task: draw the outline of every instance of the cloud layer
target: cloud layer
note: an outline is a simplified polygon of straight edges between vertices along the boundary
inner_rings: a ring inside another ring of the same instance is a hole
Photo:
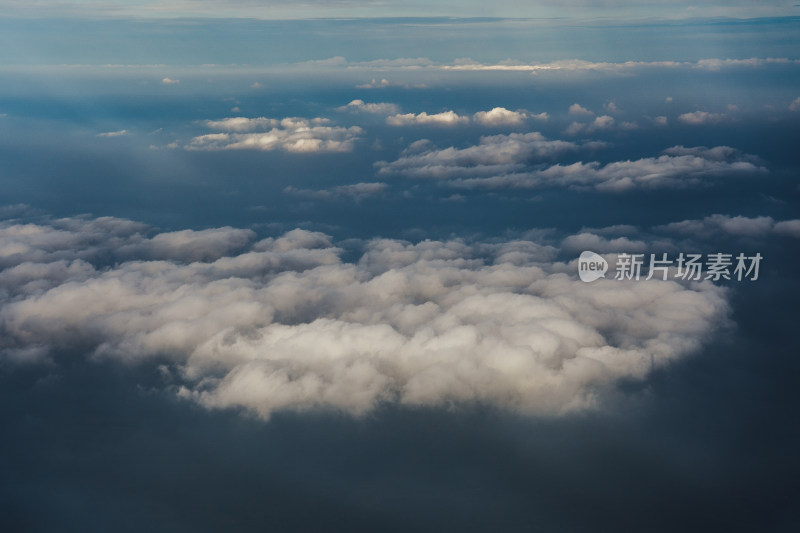
[[[664,151],[660,156],[602,164],[598,162],[578,162],[566,165],[558,164],[547,167],[537,163],[577,149],[578,145],[564,141],[545,139],[539,132],[482,137],[478,145],[462,149],[450,148],[441,150],[433,148],[429,143],[414,143],[397,161],[376,163],[380,174],[399,174],[407,177],[446,180],[450,186],[469,189],[532,188],[555,187],[592,188],[602,191],[617,192],[633,189],[675,188],[701,185],[706,178],[767,172],[756,158],[726,146],[712,148],[675,146]]]
[[[330,408],[361,414],[384,402],[438,406],[480,401],[528,413],[556,414],[599,405],[605,391],[621,378],[642,379],[650,370],[696,350],[724,322],[728,308],[724,289],[705,283],[690,286],[663,281],[582,283],[575,278],[574,266],[556,262],[558,249],[529,241],[492,242],[428,241],[417,243],[380,239],[365,243],[357,263],[343,263],[340,249],[324,234],[300,230],[256,242],[253,232],[231,228],[163,233],[145,238],[146,227],[123,219],[65,219],[45,224],[3,224],[0,228],[0,295],[0,351],[6,360],[21,363],[56,358],[63,349],[134,364],[166,357],[177,394],[210,408],[242,408],[266,418],[276,410]]]

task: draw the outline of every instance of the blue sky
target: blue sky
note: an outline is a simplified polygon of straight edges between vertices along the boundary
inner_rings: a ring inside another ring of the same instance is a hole
[[[293,531],[523,530],[570,531],[794,531],[799,523],[796,460],[798,243],[800,239],[800,54],[800,21],[791,2],[515,2],[475,3],[194,1],[188,2],[0,2],[0,405],[1,523],[4,530]],[[640,254],[644,262],[695,254],[711,262],[716,253],[762,259],[758,279],[686,279],[675,266],[667,279],[616,279],[624,254]],[[610,264],[607,279],[581,282],[578,259],[583,250],[598,253]]]

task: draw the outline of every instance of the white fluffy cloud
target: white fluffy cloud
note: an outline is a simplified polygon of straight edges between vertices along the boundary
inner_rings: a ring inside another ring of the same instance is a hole
[[[208,242],[202,261],[193,261],[192,254],[168,261],[144,255],[98,264],[121,246],[133,250],[141,244],[143,226],[115,219],[77,219],[37,225],[0,224],[0,239],[5,261],[0,277],[0,353],[10,362],[56,358],[61,350],[75,350],[132,364],[167,359],[176,393],[207,407],[244,409],[266,418],[275,411],[332,408],[354,413],[366,412],[383,402],[436,406],[480,401],[528,413],[556,414],[601,405],[604,392],[620,378],[641,379],[651,370],[698,349],[727,317],[726,291],[707,282],[689,285],[660,281],[582,283],[575,278],[574,266],[553,261],[558,250],[528,240],[497,243],[370,241],[356,263],[342,263],[340,252],[326,235],[300,230],[250,244],[235,253],[216,235],[240,231],[231,228],[155,235],[151,243]],[[245,231],[243,242],[251,242],[253,236]],[[155,245],[155,256],[165,251]]]
[[[712,113],[704,111],[697,111],[689,113],[685,113],[678,116],[678,120],[686,124],[693,125],[717,124],[728,119],[728,115],[717,113]]]
[[[495,107],[490,110],[477,112],[470,117],[463,115],[459,115],[452,110],[430,115],[425,112],[417,114],[398,114],[386,118],[387,124],[394,126],[429,125],[444,126],[466,125],[472,121],[485,127],[510,127],[521,126],[529,119],[544,121],[548,120],[550,116],[546,113],[531,114],[523,110],[512,111],[502,107]]]
[[[189,150],[223,150],[250,149],[270,151],[279,150],[297,153],[320,152],[344,152],[353,150],[354,142],[362,133],[362,129],[355,126],[347,128],[329,125],[330,120],[322,118],[307,119],[294,117],[281,119],[235,117],[219,120],[211,120],[203,122],[207,127],[225,132],[208,134],[195,137],[184,147]],[[242,133],[269,128],[269,131],[253,133]]]
[[[435,114],[429,114],[425,112],[417,114],[412,113],[404,114],[397,114],[386,118],[387,125],[396,126],[429,125],[438,126],[452,126],[461,125],[469,123],[469,117],[459,115],[453,111],[449,110]]]
[[[523,111],[511,111],[502,107],[496,107],[488,111],[483,111],[475,113],[473,117],[475,121],[482,125],[491,127],[506,126],[518,126],[524,124],[529,115]],[[535,116],[540,117],[540,115]]]
[[[376,163],[380,174],[389,174],[398,173],[408,177],[439,179],[449,179],[459,177],[490,176],[516,171],[524,169],[526,163],[532,160],[546,160],[567,152],[577,150],[577,145],[566,141],[546,139],[540,132],[516,133],[481,137],[478,145],[460,149],[452,147],[439,150],[426,141],[416,142],[393,163],[382,162]]]
[[[798,97],[790,103],[789,108],[789,110],[794,111],[796,111],[800,110],[800,97]]]
[[[573,115],[590,117],[594,117],[594,112],[584,107],[577,103],[573,103],[569,108],[569,114]]]
[[[615,123],[615,119],[608,115],[603,115],[595,118],[592,122],[586,123],[574,122],[570,124],[565,131],[568,135],[575,135],[581,133],[592,133],[601,130],[606,130],[612,128]]]

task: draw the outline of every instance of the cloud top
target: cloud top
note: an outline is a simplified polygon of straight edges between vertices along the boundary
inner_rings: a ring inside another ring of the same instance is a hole
[[[275,410],[336,409],[358,415],[386,402],[433,406],[480,402],[528,413],[556,414],[602,405],[603,395],[619,378],[640,379],[654,368],[695,351],[725,319],[728,307],[724,289],[705,283],[688,286],[669,281],[580,283],[572,267],[554,260],[559,249],[530,241],[489,242],[372,240],[366,243],[357,262],[343,262],[340,249],[324,234],[300,230],[257,242],[251,231],[229,228],[163,233],[145,237],[148,228],[130,221],[109,219],[66,219],[46,224],[0,224],[0,295],[0,352],[6,360],[20,362],[58,356],[62,350],[78,350],[131,365],[166,357],[177,394],[207,407],[243,409],[267,419]]]

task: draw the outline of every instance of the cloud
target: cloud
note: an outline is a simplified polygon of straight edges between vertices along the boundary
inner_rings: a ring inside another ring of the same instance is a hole
[[[502,107],[496,107],[488,111],[484,111],[478,112],[473,115],[474,120],[481,125],[493,127],[504,126],[518,126],[523,124],[528,117],[527,112],[515,111],[511,111]],[[545,113],[545,117],[541,117],[541,115],[535,115],[538,117],[547,118]]]
[[[396,104],[388,103],[366,103],[362,100],[356,99],[347,104],[348,105],[336,108],[337,111],[341,111],[364,112],[376,114],[385,114],[387,115],[399,113],[400,109]]]
[[[110,132],[105,132],[97,134],[98,137],[114,137],[123,136],[128,134],[127,130],[123,129],[123,130],[114,131]]]
[[[210,261],[166,260],[134,255],[127,260],[98,264],[94,259],[114,254],[120,246],[134,251],[141,241],[141,225],[109,218],[65,220],[51,224],[0,224],[0,244],[25,243],[4,258],[10,261],[0,273],[0,353],[9,362],[58,357],[63,350],[78,350],[92,357],[132,364],[166,361],[178,384],[167,389],[210,409],[242,409],[265,418],[279,410],[335,409],[355,414],[368,412],[381,403],[435,406],[480,402],[526,413],[556,414],[602,406],[604,395],[620,379],[643,379],[650,371],[696,351],[726,320],[728,309],[726,290],[706,282],[689,285],[668,281],[631,282],[602,280],[589,285],[578,281],[573,266],[553,261],[559,250],[531,241],[486,242],[373,240],[365,244],[359,260],[347,264],[327,235],[299,230],[253,244]],[[149,241],[167,246],[193,240],[208,241],[217,254],[225,250],[218,235],[244,230],[220,229],[154,235]],[[96,257],[87,256],[87,243],[91,242]]]
[[[566,141],[545,139],[539,132],[482,137],[478,145],[460,149],[452,147],[440,150],[434,147],[426,140],[416,142],[394,162],[376,162],[379,175],[399,174],[410,178],[444,180],[448,186],[466,189],[540,188],[549,187],[593,188],[601,191],[618,192],[633,189],[677,188],[703,185],[708,177],[732,176],[766,172],[757,158],[726,146],[712,148],[675,146],[664,151],[660,156],[602,164],[598,162],[581,162],[565,165],[541,166],[542,161],[579,149],[578,145]]]
[[[440,126],[452,126],[469,123],[469,117],[459,115],[453,111],[448,110],[437,114],[429,114],[425,112],[417,114],[410,113],[408,114],[397,114],[386,118],[387,125],[396,126],[429,125]]]
[[[502,107],[495,107],[488,111],[480,111],[472,115],[472,120],[481,125],[489,127],[522,126],[528,118],[545,122],[549,117],[548,113],[530,114],[522,110],[512,111]],[[450,126],[470,123],[470,116],[459,115],[452,111],[447,111],[430,115],[425,112],[417,114],[398,114],[387,118],[387,124],[394,126],[427,125]]]
[[[615,120],[613,117],[606,115],[596,117],[591,123],[585,123],[573,122],[566,128],[565,133],[569,135],[575,135],[581,133],[592,133],[601,130],[606,130],[611,128],[615,125]]]
[[[467,176],[489,176],[524,169],[526,164],[533,160],[546,160],[567,152],[577,150],[577,145],[566,141],[546,139],[540,132],[517,133],[481,137],[478,145],[460,149],[452,147],[440,150],[435,148],[429,141],[423,140],[415,143],[394,162],[376,162],[380,174],[389,174],[398,173],[408,177],[439,179],[448,179]]]
[[[693,125],[717,124],[724,121],[728,118],[726,114],[712,113],[704,111],[697,111],[689,113],[685,113],[678,116],[678,120],[686,124]]]
[[[511,61],[495,64],[483,64],[470,60],[466,60],[453,64],[432,64],[428,67],[446,70],[471,71],[525,71],[537,74],[551,72],[590,72],[623,73],[630,72],[640,69],[665,69],[688,68],[712,71],[719,71],[723,69],[742,68],[761,68],[771,65],[800,65],[800,60],[784,58],[764,58],[730,59],[708,58],[694,62],[690,61],[636,61],[614,62],[596,62],[577,59],[560,60],[548,63],[533,64],[517,63]]]
[[[613,239],[609,239],[603,236],[590,232],[586,231],[578,234],[569,236],[562,241],[561,248],[566,251],[576,254],[585,250],[589,250],[598,253],[617,253],[621,252],[632,253],[640,253],[647,250],[647,243],[640,240],[632,240],[626,237],[621,237]]]
[[[790,111],[796,111],[800,110],[800,97],[798,97],[790,103],[789,108]]]
[[[161,80],[162,85],[163,84],[169,85],[181,83],[180,82],[179,80],[174,80],[167,77],[166,77]]]
[[[262,117],[255,118],[239,117],[233,117],[217,120],[209,120],[203,121],[203,124],[210,129],[222,131],[247,132],[262,129],[275,128],[281,126],[281,120]],[[297,120],[295,119],[283,119],[287,121]]]
[[[294,117],[281,119],[235,117],[214,121],[205,121],[206,126],[223,131],[244,132],[259,129],[273,128],[263,133],[214,133],[195,137],[184,147],[188,150],[224,150],[251,149],[268,151],[279,150],[295,153],[330,152],[345,152],[353,150],[354,142],[362,133],[361,128],[355,126],[347,128],[327,125],[331,121],[323,118],[306,119]]]
[[[728,147],[686,149],[682,146],[666,150],[662,156],[615,162],[603,165],[597,162],[579,162],[568,165],[554,165],[543,169],[526,172],[517,172],[488,177],[465,178],[451,181],[450,185],[462,188],[531,188],[554,187],[591,188],[607,192],[621,192],[634,189],[678,188],[703,185],[707,177],[735,176],[751,173],[763,173],[767,170],[754,164],[754,158],[740,153]],[[728,154],[725,159],[720,159],[722,153]]]
[[[389,87],[391,84],[385,77],[379,80],[373,79],[368,83],[358,85],[354,86],[359,89],[377,89]]]
[[[658,231],[689,236],[695,238],[707,239],[723,235],[730,235],[739,237],[760,238],[772,234],[776,234],[800,238],[800,220],[789,220],[777,222],[771,217],[766,216],[750,217],[715,214],[699,220],[685,220],[661,226],[654,228]]]
[[[569,114],[574,115],[580,116],[593,117],[594,113],[586,108],[579,104],[575,103],[569,107]]]
[[[290,186],[283,189],[285,193],[307,198],[320,199],[339,199],[344,198],[359,201],[367,197],[377,195],[386,191],[387,184],[379,182],[363,183],[337,186],[331,188],[314,190],[297,188]]]
[[[800,219],[794,219],[792,220],[782,221],[775,224],[773,228],[776,233],[793,237],[800,238]]]

